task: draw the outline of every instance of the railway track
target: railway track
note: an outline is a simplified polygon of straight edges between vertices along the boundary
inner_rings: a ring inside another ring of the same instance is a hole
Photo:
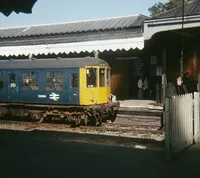
[[[22,119],[16,120],[9,120],[1,119],[0,122],[0,129],[14,130],[27,131],[46,131],[65,132],[87,134],[109,135],[120,136],[139,138],[152,139],[163,139],[163,133],[161,129],[160,131],[160,117],[154,116],[141,116],[125,115],[121,115],[119,114],[115,122],[112,122],[102,123],[102,125],[98,127],[90,126],[82,126],[73,128],[70,124],[65,124],[61,122],[45,123],[39,123],[27,121],[23,121]]]

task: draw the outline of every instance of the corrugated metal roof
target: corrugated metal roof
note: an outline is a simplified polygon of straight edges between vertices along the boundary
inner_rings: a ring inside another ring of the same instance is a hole
[[[71,22],[55,24],[39,25],[22,27],[10,28],[0,28],[0,38],[12,38],[30,36],[34,36],[53,35],[58,34],[77,33],[86,32],[97,31],[101,30],[101,31],[117,29],[121,29],[132,28],[140,26],[142,26],[143,21],[149,17],[139,14],[141,15],[135,15],[122,17],[112,18],[93,20],[81,21],[75,22]]]
[[[200,13],[200,0],[195,0],[193,1],[185,2],[184,7],[184,16],[188,16],[199,15]],[[159,19],[168,18],[181,17],[182,15],[182,5],[179,6],[163,13],[157,15],[152,18],[153,19]]]
[[[107,62],[101,59],[92,57],[86,57],[82,58],[68,58],[50,59],[43,59],[25,60],[0,60],[0,69],[33,69],[60,68],[76,68],[88,66],[98,66],[100,65],[105,66],[109,66]]]
[[[124,49],[125,50],[133,49],[137,48],[139,49],[143,49],[144,45],[144,37],[137,37],[135,38],[117,39],[109,40],[89,41],[84,42],[64,43],[50,44],[36,45],[32,45],[12,46],[8,46],[0,47],[0,55],[8,57],[9,56],[14,56],[23,55],[27,56],[30,54],[38,55],[41,54],[46,54],[44,55],[51,54],[55,54],[64,53],[66,54],[76,52],[78,53],[83,52],[89,52],[98,51],[102,52],[106,50],[108,51],[110,50],[115,51],[119,49],[120,50]]]

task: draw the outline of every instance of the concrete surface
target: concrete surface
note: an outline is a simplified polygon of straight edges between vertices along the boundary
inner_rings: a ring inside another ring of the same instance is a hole
[[[156,101],[152,100],[119,100],[120,104],[121,109],[122,108],[126,107],[130,109],[144,108],[149,109],[162,110],[163,108],[163,106],[157,104]]]
[[[162,115],[163,107],[162,105],[158,105],[155,100],[119,100],[120,103],[119,114],[126,114],[143,115]]]

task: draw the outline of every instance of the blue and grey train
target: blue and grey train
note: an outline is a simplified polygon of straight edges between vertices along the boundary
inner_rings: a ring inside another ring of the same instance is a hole
[[[0,117],[12,116],[27,117],[37,121],[52,120],[56,120],[58,119],[78,124],[91,124],[100,125],[101,122],[109,120],[114,121],[116,117],[119,106],[119,102],[112,102],[112,98],[110,86],[111,74],[111,69],[106,61],[98,58],[90,57],[86,57],[82,58],[31,59],[5,60],[0,60]]]

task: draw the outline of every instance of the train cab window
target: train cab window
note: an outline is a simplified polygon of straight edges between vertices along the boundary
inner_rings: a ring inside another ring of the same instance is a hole
[[[38,80],[38,72],[23,72],[22,75],[22,88],[25,90],[37,90],[39,89]]]
[[[107,86],[110,86],[111,80],[111,70],[109,69],[107,69]]]
[[[11,88],[15,88],[16,86],[16,75],[12,73],[11,73],[9,77],[10,85]]]
[[[46,90],[64,90],[64,72],[56,71],[49,71],[51,72],[47,72],[46,75]]]
[[[79,85],[79,77],[78,73],[72,73],[71,76],[71,84],[72,88],[77,88]]]
[[[106,69],[104,68],[100,68],[99,71],[99,77],[100,87],[105,87],[106,85]]]
[[[4,88],[3,87],[3,72],[0,72],[0,89]]]
[[[87,75],[86,73],[87,77],[86,75],[87,81],[87,87],[90,88],[97,87],[97,69],[95,68],[88,68],[86,69],[87,71]]]

